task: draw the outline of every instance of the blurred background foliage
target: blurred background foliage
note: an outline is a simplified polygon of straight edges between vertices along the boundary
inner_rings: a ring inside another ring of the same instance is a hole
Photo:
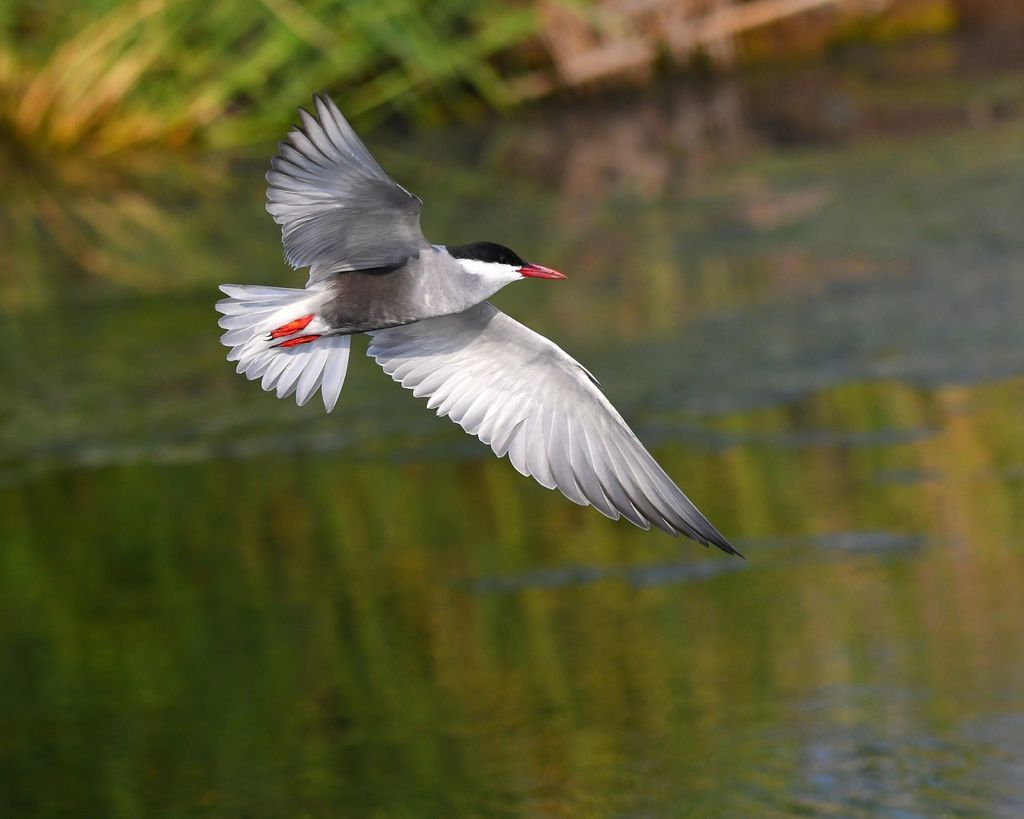
[[[419,122],[470,117],[486,109],[504,109],[536,97],[648,79],[665,65],[726,64],[747,61],[789,59],[852,42],[891,39],[973,25],[1007,25],[1024,16],[1014,0],[588,0],[483,0],[82,0],[78,2],[3,0],[0,4],[0,127],[22,144],[101,154],[145,144],[226,146],[268,140],[279,135],[296,103],[320,87],[336,93],[344,111],[362,127],[394,114]]]
[[[366,117],[386,109],[426,119],[477,100],[495,107],[505,104],[505,86],[494,64],[496,56],[511,49],[534,31],[534,16],[529,6],[499,2],[419,2],[415,0],[315,0],[306,4],[290,0],[88,0],[79,3],[6,1],[2,6],[4,32],[0,54],[0,89],[5,123],[24,140],[68,149],[80,146],[103,153],[145,143],[229,145],[269,137],[281,130],[283,115],[317,88],[345,88],[344,107],[355,117]]]

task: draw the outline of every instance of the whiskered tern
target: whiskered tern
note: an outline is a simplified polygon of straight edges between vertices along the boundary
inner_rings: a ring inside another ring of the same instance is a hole
[[[486,444],[518,470],[581,505],[591,505],[613,520],[623,517],[645,530],[652,526],[739,554],[665,473],[607,399],[592,374],[558,346],[492,306],[487,299],[507,285],[525,278],[564,279],[563,273],[525,260],[508,248],[490,241],[448,246],[430,243],[422,234],[419,219],[422,201],[386,175],[328,96],[314,96],[315,115],[300,109],[301,122],[281,144],[268,173],[267,209],[281,228],[286,261],[296,268],[310,268],[305,289],[225,284],[220,289],[229,297],[216,302],[228,357],[249,380],[261,379],[262,388],[304,404],[319,390],[328,413],[335,407],[346,376],[352,334],[365,333],[372,338],[367,352],[392,378]]]

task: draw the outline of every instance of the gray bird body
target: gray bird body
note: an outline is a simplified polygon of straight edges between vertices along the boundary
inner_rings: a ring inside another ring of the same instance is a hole
[[[368,353],[395,380],[489,446],[500,457],[507,456],[517,470],[581,505],[591,505],[613,520],[622,517],[645,529],[655,526],[672,535],[682,534],[732,554],[739,554],[664,472],[604,395],[590,372],[555,345],[486,302],[499,289],[525,277],[566,278],[556,271],[524,261],[508,248],[488,242],[444,246],[428,243],[419,226],[421,200],[390,178],[373,158],[331,100],[323,95],[314,98],[316,117],[301,110],[302,127],[290,131],[268,173],[267,209],[281,227],[286,261],[310,270],[306,289],[222,284],[226,298],[216,303],[229,360],[237,362],[237,371],[282,397],[294,394],[300,406],[320,390],[328,413],[336,405],[346,376],[352,333],[368,333],[372,339]]]
[[[407,324],[429,318],[461,312],[487,299],[493,292],[493,288],[478,276],[467,275],[462,267],[443,246],[429,246],[396,267],[349,271],[332,275],[324,286],[329,297],[319,313],[331,326],[333,332],[344,334],[359,333]]]

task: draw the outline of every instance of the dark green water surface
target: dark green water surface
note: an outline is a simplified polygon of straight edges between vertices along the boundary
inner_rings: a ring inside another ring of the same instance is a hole
[[[0,817],[772,816],[1024,816],[1024,73],[1000,65],[965,71],[954,48],[931,46],[911,65],[894,56],[856,68],[726,84],[704,94],[672,89],[606,106],[545,109],[488,128],[369,140],[387,168],[425,200],[424,228],[434,241],[498,240],[571,276],[569,282],[515,284],[495,302],[581,358],[673,477],[748,557],[745,562],[604,518],[532,483],[390,381],[356,346],[349,381],[334,415],[267,396],[224,363],[212,304],[219,281],[299,285],[304,279],[283,266],[275,227],[262,208],[264,156],[139,157],[101,165],[43,163],[14,153],[0,160],[0,318]]]

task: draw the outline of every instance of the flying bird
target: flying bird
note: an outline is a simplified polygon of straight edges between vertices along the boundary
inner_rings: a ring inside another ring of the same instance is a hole
[[[268,171],[267,210],[281,227],[285,260],[295,268],[310,268],[305,289],[229,284],[219,287],[228,296],[216,304],[229,361],[237,362],[237,371],[282,398],[292,395],[302,406],[319,390],[328,413],[334,408],[346,377],[352,335],[363,332],[372,338],[367,353],[396,381],[490,447],[498,457],[506,456],[520,473],[582,505],[591,505],[613,520],[621,517],[646,530],[652,525],[672,535],[682,534],[731,554],[740,555],[664,472],[605,396],[592,374],[555,344],[494,307],[487,300],[507,285],[526,278],[564,280],[562,272],[526,261],[507,247],[491,242],[445,245],[429,243],[420,229],[421,200],[386,175],[327,94],[314,96],[315,115],[300,109],[301,123],[282,141]]]

